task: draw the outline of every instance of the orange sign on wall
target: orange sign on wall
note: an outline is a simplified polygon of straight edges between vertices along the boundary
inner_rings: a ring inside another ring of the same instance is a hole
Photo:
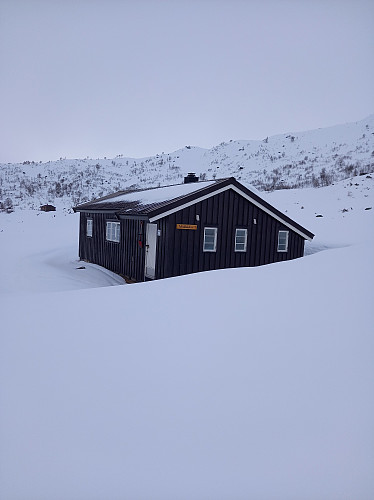
[[[183,224],[178,224],[177,223],[176,228],[179,229],[196,230],[197,230],[197,225]]]

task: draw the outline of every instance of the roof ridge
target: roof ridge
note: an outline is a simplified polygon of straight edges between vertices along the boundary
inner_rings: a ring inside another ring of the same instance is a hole
[[[180,186],[186,184],[183,182],[179,183],[166,185],[156,186],[146,187],[148,188],[131,189],[117,192],[119,195],[119,193],[123,194],[139,192],[148,191],[152,190],[165,188],[170,187]],[[214,179],[208,179],[200,180],[194,183],[194,184],[198,184],[208,182],[217,182],[225,181],[231,177],[224,177],[226,178]]]

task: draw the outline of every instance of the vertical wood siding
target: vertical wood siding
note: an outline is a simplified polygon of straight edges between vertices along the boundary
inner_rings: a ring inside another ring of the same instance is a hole
[[[158,238],[156,278],[164,278],[202,271],[224,268],[248,266],[255,266],[302,257],[304,250],[304,239],[248,201],[232,190],[228,190],[222,193],[172,214],[157,222],[162,234]],[[203,252],[204,227],[217,227],[217,252]],[[235,228],[247,228],[247,252],[235,252]],[[279,229],[289,231],[288,252],[282,252],[277,251]],[[184,230],[176,229],[176,224],[197,224],[198,230]],[[200,217],[200,221],[196,221],[196,214]],[[258,224],[253,224],[255,218]]]
[[[79,255],[80,259],[100,265],[116,273],[121,274],[137,281],[143,281],[144,277],[145,233],[145,222],[137,220],[119,220],[115,218],[113,214],[95,214],[80,213],[80,232]],[[120,222],[120,242],[106,241],[106,221],[113,221]],[[93,232],[92,237],[86,237],[86,222],[89,217],[93,220]],[[139,236],[143,244],[142,249],[139,245]]]
[[[227,190],[221,193],[172,214],[157,221],[158,231],[156,254],[156,279],[170,277],[202,271],[225,268],[262,265],[301,257],[304,252],[304,239],[248,201],[232,190]],[[120,243],[106,241],[106,220],[118,221],[113,214],[94,214],[80,213],[80,232],[79,255],[81,259],[95,263],[113,271],[139,281],[144,280],[146,222],[133,219],[121,220]],[[204,227],[217,227],[217,252],[203,252]],[[235,231],[238,227],[247,229],[247,252],[235,252]],[[289,230],[288,252],[277,252],[278,230]],[[86,237],[86,224],[87,218],[93,219],[93,237]],[[197,225],[197,230],[184,230],[176,229],[176,224],[186,224]],[[138,245],[139,235],[143,244],[142,248]],[[195,219],[198,214],[200,220]]]

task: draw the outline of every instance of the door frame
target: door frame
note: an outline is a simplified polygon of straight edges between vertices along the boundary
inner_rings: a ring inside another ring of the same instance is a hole
[[[144,274],[145,278],[151,279],[155,279],[156,263],[157,242],[158,232],[158,228],[157,223],[147,223],[146,228],[146,244],[145,263]],[[149,263],[154,265],[148,266]],[[149,259],[153,259],[150,263]]]

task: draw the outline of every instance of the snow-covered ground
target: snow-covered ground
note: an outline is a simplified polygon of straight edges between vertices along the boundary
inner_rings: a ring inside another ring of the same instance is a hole
[[[303,259],[260,267],[217,271],[121,287],[119,278],[103,269],[77,262],[78,216],[61,212],[42,214],[24,211],[0,215],[0,500],[231,499],[262,500],[371,500],[374,496],[374,291],[374,193],[372,177],[360,176],[325,188],[275,192],[266,198],[316,234]]]
[[[316,235],[312,242],[306,242],[305,255],[326,248],[342,247],[363,242],[372,241],[374,237],[374,174],[353,177],[326,187],[317,189],[311,188],[282,191],[275,191],[266,195],[266,199],[271,203],[311,231]]]
[[[24,210],[9,214],[0,214],[0,294],[7,293],[43,292],[69,290],[123,284],[124,280],[116,274],[96,265],[79,262],[77,252],[79,214],[72,214],[65,211],[50,212],[46,213],[29,210]]]

